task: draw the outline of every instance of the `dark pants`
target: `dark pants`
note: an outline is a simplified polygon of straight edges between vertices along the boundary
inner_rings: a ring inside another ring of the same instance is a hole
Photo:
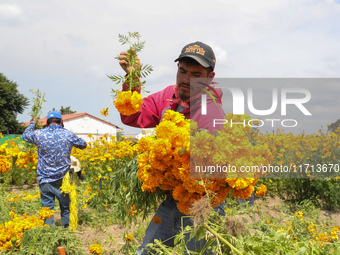
[[[254,204],[254,191],[251,196],[247,199],[246,200],[244,199],[239,198],[238,201],[239,204],[243,207],[247,206],[246,205],[246,202],[250,202],[248,203],[253,206]]]
[[[136,251],[135,255],[140,254],[145,255],[154,253],[148,253],[145,248],[148,243],[153,243],[155,239],[161,240],[165,245],[173,247],[174,245],[174,236],[178,233],[187,226],[193,226],[193,222],[191,221],[190,217],[183,217],[187,215],[180,212],[177,207],[176,202],[173,198],[168,197],[159,207],[156,213],[156,215],[160,217],[162,222],[156,225],[152,220],[148,227],[145,234],[142,245]],[[189,241],[190,237],[189,233],[184,235],[187,242],[187,248],[191,251],[196,251],[197,248],[203,248],[206,243],[204,240],[200,241],[196,241],[194,237]],[[221,215],[223,216],[225,215],[224,206],[223,202],[214,209]],[[212,254],[209,250],[206,254]]]
[[[69,225],[69,221],[70,211],[69,207],[70,199],[68,194],[61,193],[60,187],[62,186],[62,179],[59,180],[54,182],[49,183],[45,183],[39,184],[42,207],[47,207],[51,210],[54,210],[55,202],[55,197],[58,199],[61,211],[61,226],[68,227]],[[46,219],[46,224],[50,225],[55,223],[54,222],[54,218],[53,215],[51,219]]]

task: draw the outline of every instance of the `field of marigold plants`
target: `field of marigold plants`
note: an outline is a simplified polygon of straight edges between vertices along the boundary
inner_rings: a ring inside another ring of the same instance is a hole
[[[62,245],[68,254],[133,254],[142,240],[146,227],[151,220],[158,224],[162,219],[154,214],[159,204],[170,194],[178,201],[178,209],[192,218],[195,227],[188,227],[175,237],[175,247],[168,247],[157,241],[149,247],[157,254],[184,254],[186,247],[184,233],[189,232],[198,239],[208,239],[207,246],[193,254],[203,254],[204,250],[211,250],[216,254],[340,254],[339,236],[340,226],[339,210],[340,206],[339,156],[340,132],[329,133],[320,131],[313,135],[285,133],[279,130],[275,133],[261,134],[257,129],[231,129],[226,127],[213,136],[205,131],[198,132],[195,123],[186,120],[179,114],[169,111],[152,136],[136,141],[130,137],[122,137],[118,140],[111,139],[106,135],[90,142],[85,150],[74,149],[71,154],[79,159],[86,180],[82,182],[74,175],[77,222],[75,228],[68,230],[60,227],[58,206],[52,211],[41,208],[39,192],[36,182],[37,148],[13,138],[0,145],[0,254],[58,254],[57,247]],[[190,166],[208,161],[226,163],[235,166],[247,165],[278,166],[288,166],[295,169],[295,173],[272,176],[262,173],[251,176],[221,175],[190,178]],[[254,191],[256,197],[254,206],[237,203],[238,198],[247,199]],[[222,217],[211,208],[224,200],[226,216]],[[56,227],[44,226],[44,219],[55,213]],[[31,188],[23,191],[23,186]],[[227,118],[238,118],[232,115]]]

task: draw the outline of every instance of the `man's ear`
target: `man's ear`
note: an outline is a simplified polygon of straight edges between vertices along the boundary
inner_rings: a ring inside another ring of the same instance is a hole
[[[207,82],[209,85],[212,81],[215,75],[215,72],[213,71],[209,73],[207,78]]]
[[[213,71],[209,73],[208,78],[210,78],[212,80],[214,78],[215,74],[215,72]]]

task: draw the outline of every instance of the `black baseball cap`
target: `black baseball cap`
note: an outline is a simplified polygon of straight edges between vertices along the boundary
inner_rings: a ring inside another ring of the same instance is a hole
[[[175,61],[176,62],[185,57],[189,57],[195,60],[201,65],[206,68],[210,67],[214,70],[216,60],[215,55],[211,47],[208,45],[198,41],[195,41],[197,42],[187,44],[182,50],[180,55],[179,56]]]

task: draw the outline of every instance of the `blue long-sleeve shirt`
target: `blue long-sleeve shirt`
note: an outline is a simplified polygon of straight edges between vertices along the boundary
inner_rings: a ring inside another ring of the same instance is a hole
[[[77,137],[77,135],[57,124],[50,125],[44,129],[34,130],[36,124],[35,122],[31,122],[23,134],[23,140],[36,145],[38,149],[37,180],[38,184],[52,182],[62,179],[70,168],[71,164],[70,157],[71,151],[73,146],[80,149],[84,149],[87,145],[84,139]]]

